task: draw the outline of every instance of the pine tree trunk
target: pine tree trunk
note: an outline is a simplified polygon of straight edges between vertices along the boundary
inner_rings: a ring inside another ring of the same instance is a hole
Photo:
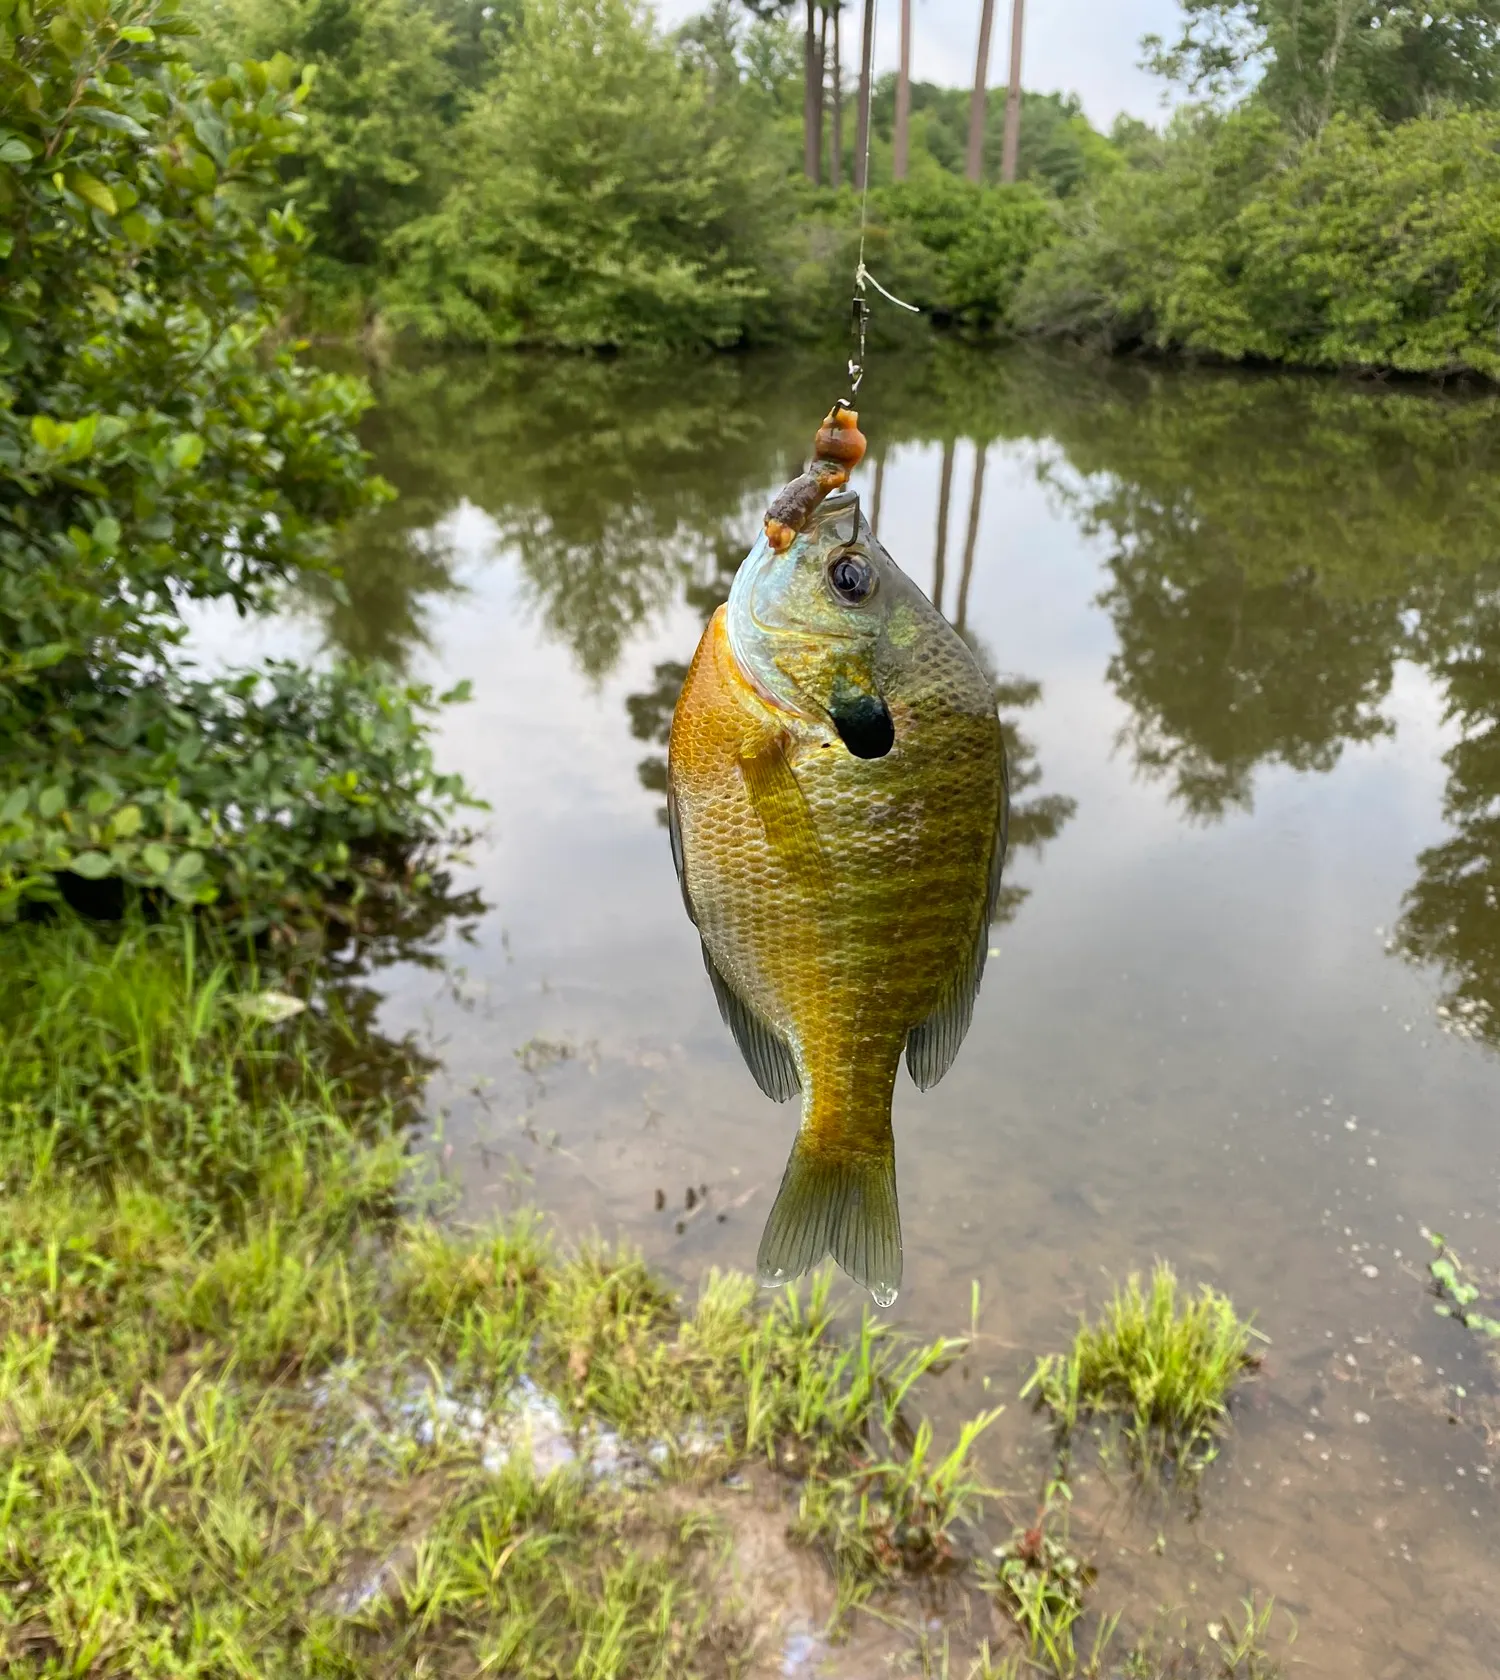
[[[828,102],[827,75],[829,56],[830,0],[820,0],[821,18],[818,58],[818,128],[819,182],[828,180],[830,174],[827,160],[824,153],[825,135],[824,113]]]
[[[841,76],[842,78],[840,16],[842,7],[841,0],[833,0],[832,34],[833,38],[831,98],[832,106],[830,183],[835,189],[842,185],[842,147],[843,141]]]
[[[806,24],[804,42],[804,172],[810,181],[817,182],[820,176],[821,130],[821,69],[819,61],[817,23],[817,0],[804,0]]]
[[[911,22],[911,0],[901,0],[900,15],[900,60],[896,87],[892,171],[893,179],[903,181],[907,178],[909,157]]]
[[[871,95],[873,44],[874,0],[864,0],[862,27],[861,61],[854,164],[854,184],[861,192],[867,187],[866,162],[869,145],[869,110]]]
[[[976,444],[976,455],[964,553],[954,625],[961,634],[966,626],[969,590],[973,569],[981,515],[984,479],[988,444]]]
[[[1014,183],[1017,177],[1021,114],[1021,68],[1024,18],[1024,0],[1013,0],[1009,79],[1006,105],[1001,179],[1005,184]]]
[[[977,184],[983,180],[983,151],[987,98],[987,85],[994,7],[994,0],[982,0],[982,5],[974,87],[972,96],[969,124],[966,173],[969,180]]]
[[[940,484],[932,598],[933,605],[941,612],[943,608],[947,543],[955,449],[955,442],[950,438],[944,443]]]

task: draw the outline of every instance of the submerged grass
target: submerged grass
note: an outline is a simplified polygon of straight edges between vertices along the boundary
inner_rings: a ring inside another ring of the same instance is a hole
[[[1158,1262],[1144,1291],[1139,1276],[1132,1275],[1095,1322],[1081,1321],[1070,1352],[1041,1357],[1025,1389],[1051,1412],[1064,1455],[1080,1423],[1096,1415],[1120,1420],[1131,1459],[1138,1469],[1152,1474],[1169,1465],[1185,1473],[1199,1470],[1217,1455],[1217,1440],[1226,1420],[1231,1389],[1260,1360],[1252,1345],[1258,1333],[1238,1315],[1229,1299],[1204,1285],[1195,1297],[1180,1289],[1172,1267]]]
[[[750,1279],[713,1273],[687,1311],[632,1253],[596,1246],[564,1250],[531,1218],[469,1233],[438,1223],[403,1150],[401,1109],[335,1078],[329,1043],[342,1029],[317,1005],[278,1023],[244,998],[274,983],[177,923],[105,936],[71,924],[6,930],[0,969],[0,1670],[8,1675],[187,1676],[685,1676],[731,1672],[753,1636],[726,1574],[727,1533],[711,1501],[682,1497],[761,1463],[794,1477],[796,1533],[828,1554],[847,1604],[878,1583],[954,1560],[956,1531],[983,1494],[971,1452],[995,1413],[972,1420],[947,1450],[907,1414],[914,1387],[964,1347],[947,1339],[916,1347],[866,1317],[854,1335],[836,1334],[826,1281],[760,1310]]]

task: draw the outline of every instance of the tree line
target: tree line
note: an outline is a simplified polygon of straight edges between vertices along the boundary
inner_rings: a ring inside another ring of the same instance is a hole
[[[837,334],[845,321],[867,147],[871,269],[937,323],[977,337],[1029,333],[1084,337],[1107,347],[1422,373],[1499,373],[1500,204],[1500,0],[1183,0],[1177,34],[1143,42],[1145,58],[1179,102],[1161,132],[1127,118],[1102,135],[1069,97],[1020,92],[1014,37],[1008,89],[987,86],[995,0],[975,0],[980,47],[972,90],[939,88],[910,79],[910,0],[903,0],[901,65],[895,75],[872,76],[872,13],[831,0],[720,0],[669,36],[635,0],[190,0],[201,32],[192,50],[206,69],[281,51],[316,70],[303,141],[279,172],[313,238],[303,295],[305,323],[326,330],[382,329],[447,344],[589,346],[736,345]],[[913,329],[882,317],[888,336]]]
[[[1012,189],[1003,193],[1000,127],[968,93],[871,73],[864,16],[858,79],[846,68],[848,10],[833,0],[804,0],[798,19],[772,0],[718,1],[670,36],[636,0],[190,0],[200,33],[190,49],[205,70],[282,51],[315,75],[302,145],[282,166],[280,185],[312,233],[301,324],[320,331],[387,330],[445,344],[590,346],[732,345],[838,334],[846,320],[864,163],[868,149],[876,272],[939,318],[982,333],[996,327],[1021,263],[1050,226],[1049,206],[1123,158],[1068,97],[1027,95]]]
[[[1009,323],[1018,330],[1079,335],[1106,346],[1337,368],[1500,377],[1500,0],[1184,0],[1178,36],[1145,41],[1147,61],[1185,97],[1163,134],[1137,136],[1131,166],[1061,211],[1054,236],[1029,269],[1010,306]]]

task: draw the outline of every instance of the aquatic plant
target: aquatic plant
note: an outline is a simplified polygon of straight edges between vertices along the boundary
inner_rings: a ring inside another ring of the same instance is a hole
[[[1491,1339],[1500,1339],[1500,1320],[1474,1307],[1482,1291],[1457,1253],[1450,1249],[1441,1233],[1427,1232],[1427,1238],[1435,1253],[1428,1265],[1432,1291],[1438,1298],[1434,1310],[1440,1315],[1454,1318],[1458,1323]]]
[[[1251,1345],[1258,1334],[1223,1295],[1204,1285],[1196,1297],[1181,1294],[1171,1266],[1158,1262],[1146,1292],[1134,1273],[1093,1324],[1081,1320],[1071,1351],[1040,1358],[1022,1394],[1033,1394],[1051,1413],[1064,1454],[1079,1423],[1096,1414],[1122,1419],[1130,1454],[1138,1469],[1150,1471],[1169,1463],[1191,1473],[1213,1459],[1235,1381],[1260,1362]]]
[[[1084,1614],[1086,1594],[1097,1572],[1073,1552],[1068,1532],[1067,1509],[1073,1495],[1066,1483],[1058,1478],[1046,1486],[1035,1524],[1016,1530],[1009,1541],[993,1549],[994,1563],[984,1570],[992,1594],[1022,1632],[1032,1662],[1045,1661],[1058,1676],[1071,1676],[1080,1671],[1073,1630]],[[1090,1675],[1099,1673],[1102,1656],[1112,1639],[1119,1619],[1114,1615],[1099,1622],[1081,1672]]]
[[[1163,1619],[1126,1654],[1118,1671],[1122,1680],[1277,1680],[1284,1670],[1270,1649],[1272,1625],[1276,1608],[1274,1598],[1261,1602],[1253,1593],[1242,1601],[1238,1613],[1203,1623],[1197,1614],[1182,1613]],[[1296,1640],[1296,1623],[1288,1616],[1287,1643]],[[1206,1640],[1196,1631],[1202,1627]]]

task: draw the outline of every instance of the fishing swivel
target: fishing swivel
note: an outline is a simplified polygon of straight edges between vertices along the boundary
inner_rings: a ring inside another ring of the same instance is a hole
[[[848,362],[849,387],[850,395],[849,401],[845,406],[853,408],[864,373],[866,338],[870,309],[861,289],[851,298],[851,328],[857,347]]]
[[[865,371],[867,331],[870,317],[870,306],[865,294],[867,284],[873,287],[886,300],[902,309],[912,313],[920,313],[920,307],[900,298],[883,286],[868,269],[861,255],[856,268],[854,279],[855,290],[851,300],[851,329],[857,345],[848,362],[848,372],[850,383],[850,399],[844,406],[852,409]]]

